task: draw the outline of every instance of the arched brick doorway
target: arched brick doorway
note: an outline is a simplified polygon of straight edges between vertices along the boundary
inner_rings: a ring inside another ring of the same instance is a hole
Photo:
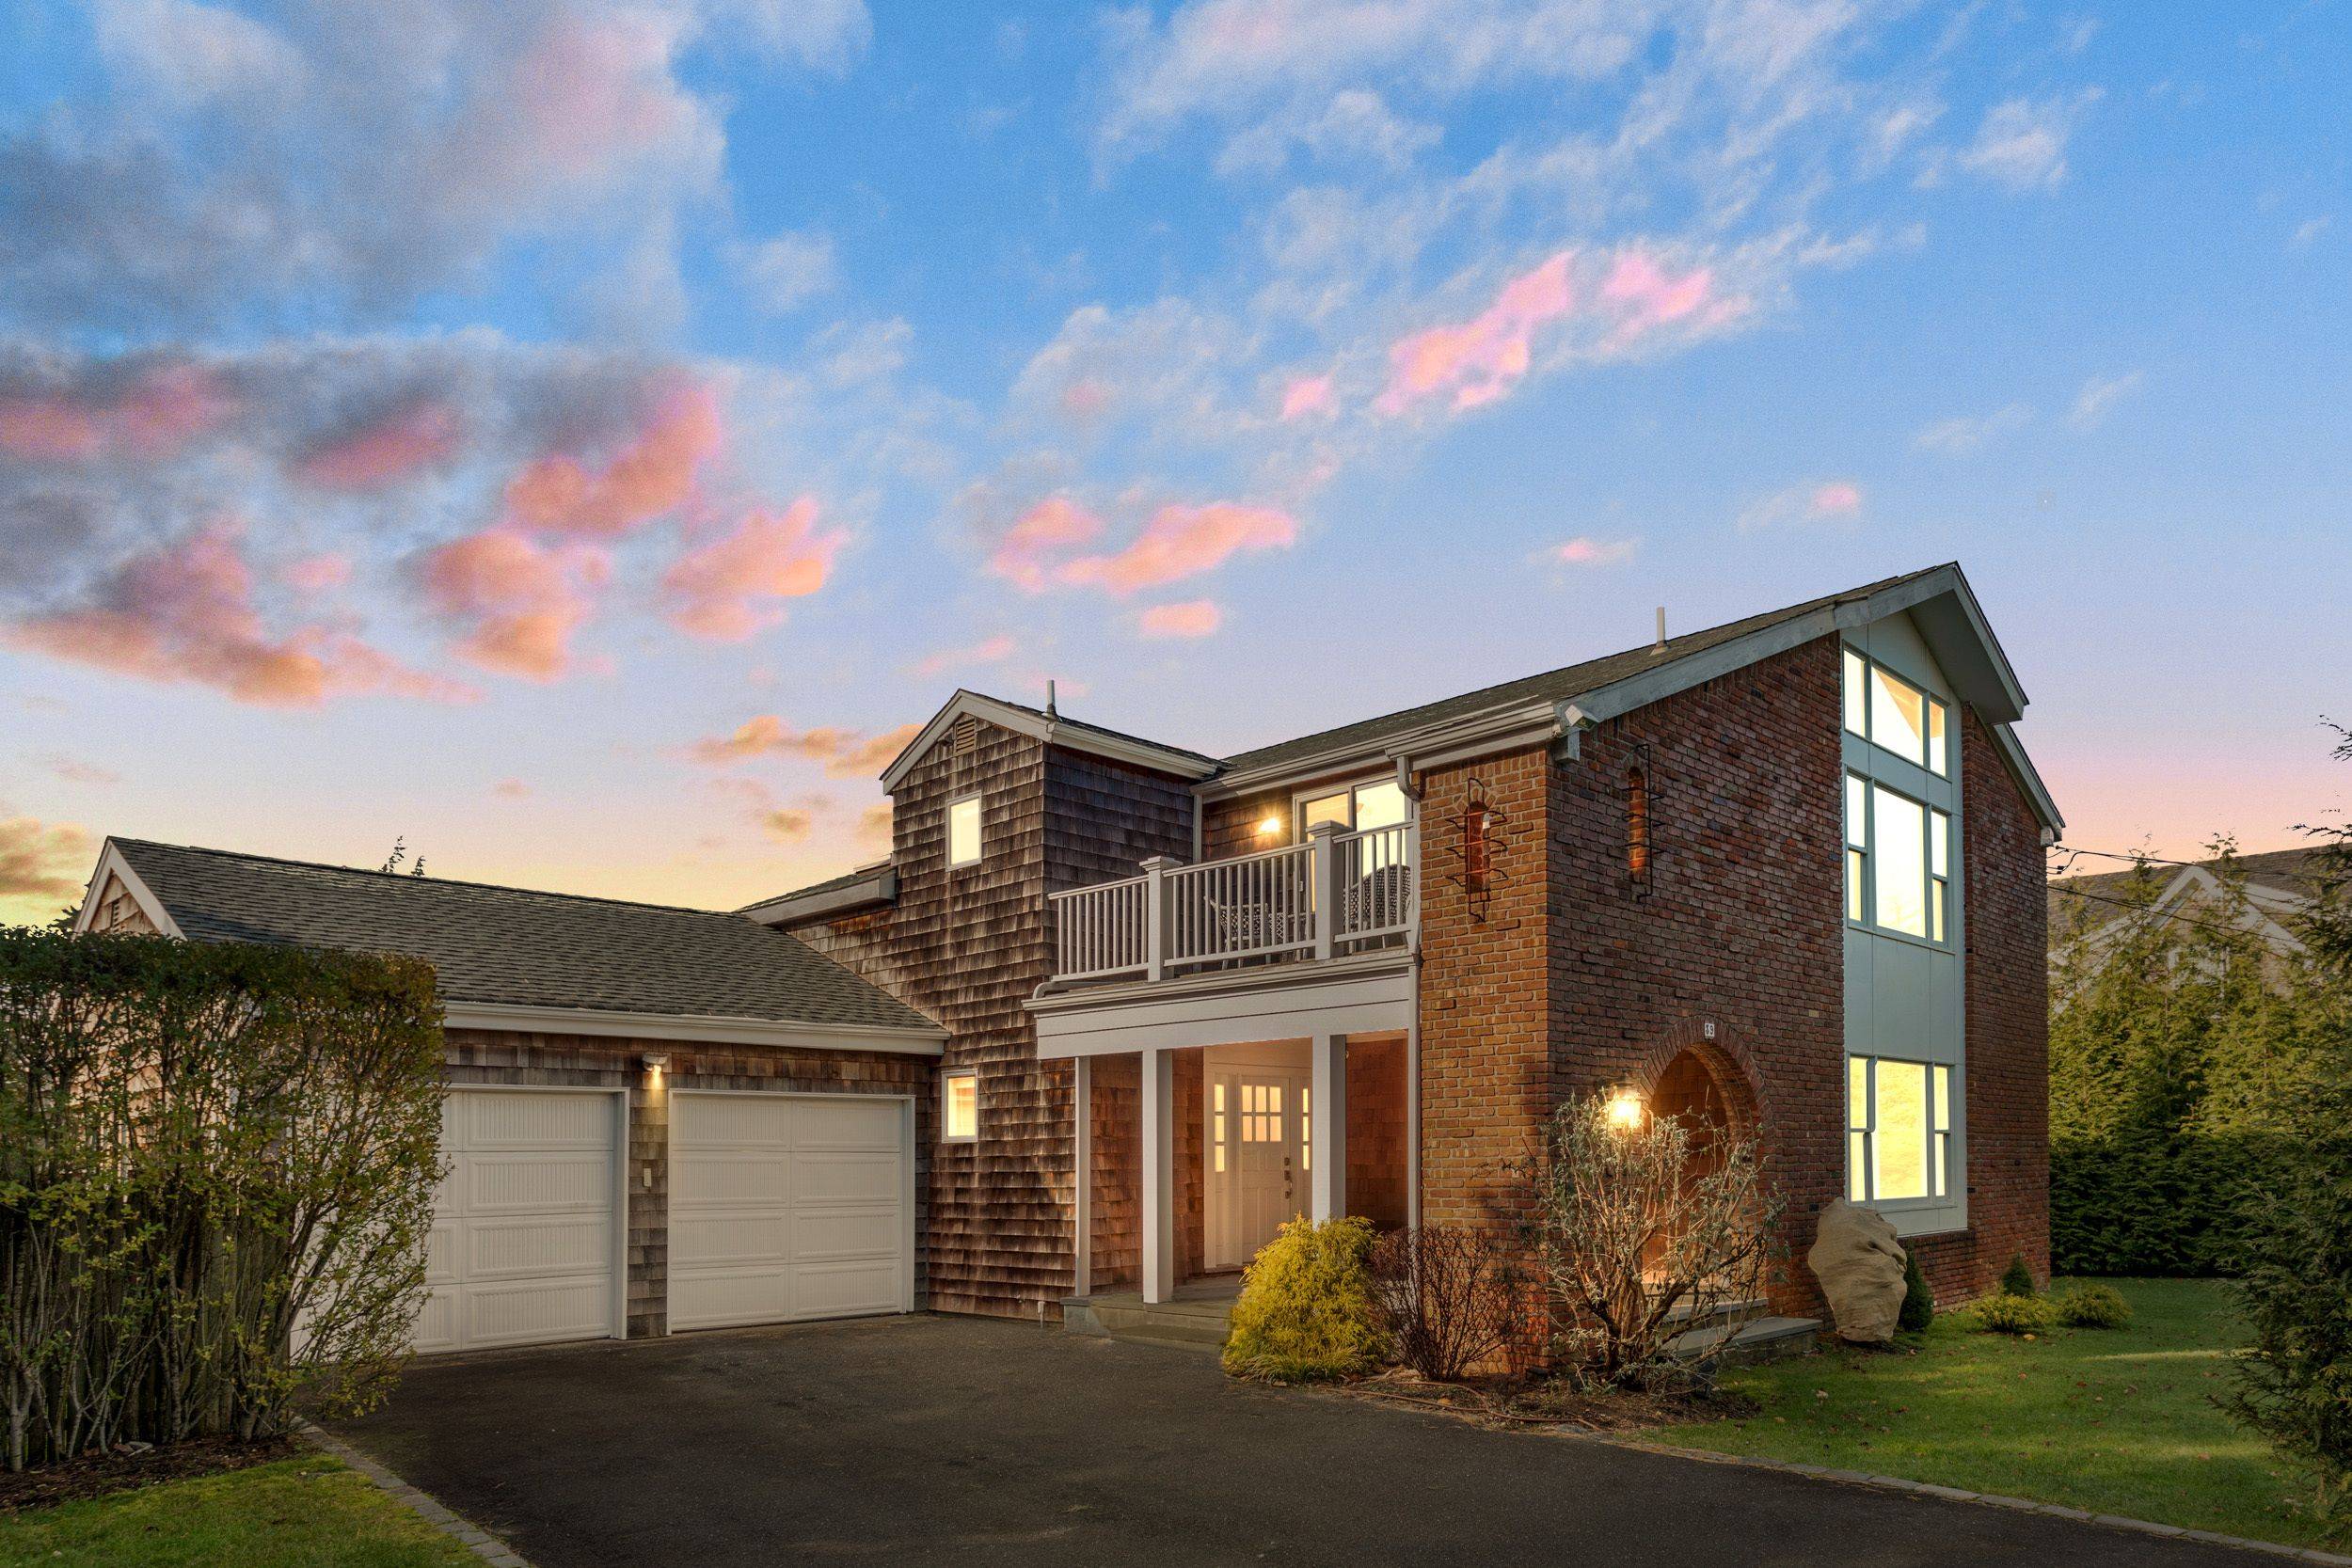
[[[1754,1097],[1735,1059],[1712,1042],[1698,1040],[1662,1047],[1653,1060],[1664,1059],[1652,1075],[1645,1098],[1651,1119],[1677,1118],[1690,1134],[1690,1156],[1682,1173],[1683,1191],[1719,1172],[1728,1145],[1754,1136],[1757,1126]],[[1667,1238],[1660,1236],[1645,1262],[1653,1267],[1668,1247]]]

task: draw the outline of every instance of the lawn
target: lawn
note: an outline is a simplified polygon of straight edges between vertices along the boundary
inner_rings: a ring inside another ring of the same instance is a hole
[[[1915,1355],[1831,1352],[1734,1373],[1726,1382],[1762,1404],[1753,1418],[1663,1429],[1656,1437],[1678,1446],[1888,1475],[2300,1545],[2328,1544],[2292,1504],[2301,1483],[2259,1440],[2239,1429],[2213,1402],[2231,1386],[2226,1352],[2235,1342],[2225,1287],[2205,1280],[2112,1280],[2136,1309],[2132,1324],[2119,1330],[2063,1330],[2031,1340],[1964,1331],[1953,1318],[1939,1318]]]
[[[357,1473],[324,1455],[303,1457],[13,1514],[0,1514],[0,1565],[73,1563],[79,1568],[178,1568],[183,1565],[234,1564],[236,1568],[460,1568],[479,1560]]]

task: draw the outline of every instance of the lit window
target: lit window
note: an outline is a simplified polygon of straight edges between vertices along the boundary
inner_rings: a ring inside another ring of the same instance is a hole
[[[1939,777],[1949,777],[1949,710],[1947,705],[1849,647],[1843,650],[1842,715],[1844,729],[1911,763],[1927,768]]]
[[[1881,927],[1922,938],[1928,935],[1926,871],[1926,807],[1880,785],[1872,785],[1872,919]]]
[[[1300,1167],[1303,1171],[1311,1169],[1311,1089],[1301,1086],[1299,1093],[1301,1147],[1300,1151]]]
[[[1646,777],[1642,768],[1636,768],[1628,771],[1626,786],[1628,846],[1627,856],[1629,875],[1637,881],[1645,879],[1649,870],[1650,854],[1649,832],[1649,797]]]
[[[1867,921],[1867,831],[1868,787],[1867,782],[1857,775],[1846,775],[1845,805],[1847,919],[1859,924]]]
[[[1949,912],[1949,856],[1950,818],[1944,811],[1931,810],[1929,816],[1929,935],[1931,941],[1947,942]]]
[[[1855,1055],[1848,1061],[1849,1197],[1855,1202],[1889,1202],[1943,1198],[1949,1191],[1951,1069],[1947,1066]]]
[[[948,808],[948,860],[950,867],[961,867],[977,863],[982,859],[982,834],[981,798],[976,795],[953,801]]]
[[[1308,832],[1322,822],[1333,822],[1343,830],[1368,831],[1400,825],[1411,819],[1410,802],[1396,781],[1391,778],[1314,796],[1295,799],[1294,816],[1298,841],[1304,843]]]
[[[973,1142],[977,1138],[978,1103],[976,1071],[968,1069],[944,1073],[942,1079],[942,1138],[948,1142]]]
[[[1227,1085],[1221,1078],[1213,1086],[1212,1143],[1215,1173],[1223,1174],[1227,1171],[1229,1135],[1227,1092]]]

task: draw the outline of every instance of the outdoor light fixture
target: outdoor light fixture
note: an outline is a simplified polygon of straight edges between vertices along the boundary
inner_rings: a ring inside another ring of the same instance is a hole
[[[1283,825],[1280,816],[1269,815],[1256,825],[1256,833],[1261,836],[1271,836],[1279,832]]]
[[[1643,1120],[1645,1109],[1642,1095],[1630,1088],[1623,1088],[1616,1091],[1609,1101],[1607,1110],[1609,1123],[1615,1130],[1629,1132],[1637,1129]]]
[[[661,1076],[669,1065],[670,1057],[668,1053],[649,1053],[641,1056],[641,1064],[649,1074],[658,1079]]]

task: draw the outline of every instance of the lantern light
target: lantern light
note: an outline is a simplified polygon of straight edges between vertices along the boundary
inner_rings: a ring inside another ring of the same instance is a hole
[[[1608,1120],[1613,1129],[1622,1132],[1629,1132],[1638,1129],[1646,1111],[1642,1096],[1630,1087],[1618,1089],[1609,1101],[1607,1107]]]

